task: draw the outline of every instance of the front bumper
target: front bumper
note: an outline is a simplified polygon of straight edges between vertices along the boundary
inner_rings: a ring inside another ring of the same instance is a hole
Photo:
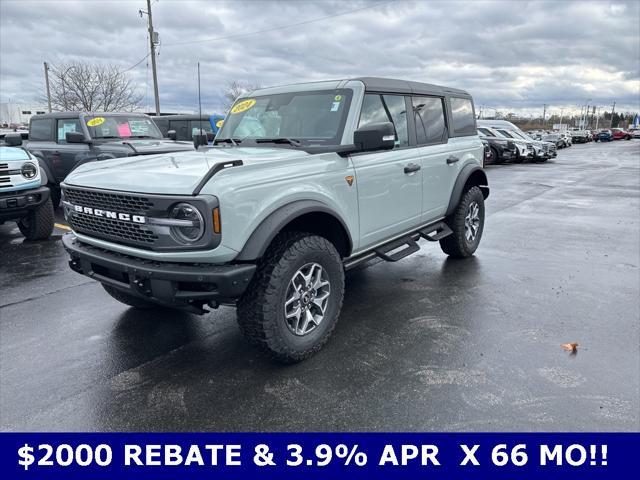
[[[211,303],[232,303],[244,293],[256,269],[256,264],[199,264],[175,263],[151,261],[109,251],[80,242],[73,233],[67,233],[62,238],[62,242],[70,257],[69,265],[75,271],[110,286],[139,297],[162,305],[179,308],[183,307],[201,309],[203,305]]]
[[[49,199],[50,193],[49,188],[45,186],[20,191],[6,192],[0,192],[0,221],[12,220],[20,218],[27,214],[29,210],[35,209],[44,203]]]

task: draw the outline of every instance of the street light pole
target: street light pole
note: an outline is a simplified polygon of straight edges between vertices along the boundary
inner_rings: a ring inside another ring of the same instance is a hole
[[[140,16],[147,13],[148,21],[148,28],[150,47],[152,66],[152,71],[154,87],[155,107],[157,117],[160,115],[160,108],[157,76],[156,61],[156,46],[157,32],[154,31],[152,19],[151,0],[147,0],[147,11],[139,10]]]
[[[44,69],[45,77],[46,89],[48,105],[48,112],[50,113],[52,112],[51,99],[50,89],[49,78],[48,74],[49,68],[47,62],[44,62]]]

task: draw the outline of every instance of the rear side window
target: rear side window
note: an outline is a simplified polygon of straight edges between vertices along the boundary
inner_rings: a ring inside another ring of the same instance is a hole
[[[413,97],[412,100],[416,129],[417,143],[421,145],[439,143],[445,142],[446,138],[445,117],[444,112],[443,99],[439,97]]]
[[[395,128],[397,137],[396,142],[396,149],[408,145],[408,131],[405,100],[403,96],[389,95],[366,94],[364,100],[360,117],[359,127],[365,126],[369,124],[388,122],[392,122]]]
[[[52,136],[53,124],[53,119],[32,119],[30,124],[29,135],[29,140],[53,140]]]
[[[183,140],[189,140],[192,138],[189,134],[189,122],[186,120],[173,120],[169,122],[169,130],[175,130],[178,138],[178,139]]]
[[[472,103],[470,99],[451,97],[450,101],[454,136],[460,136],[477,135]]]
[[[61,119],[57,121],[57,139],[59,143],[66,143],[66,132],[81,132],[80,123],[78,119]]]

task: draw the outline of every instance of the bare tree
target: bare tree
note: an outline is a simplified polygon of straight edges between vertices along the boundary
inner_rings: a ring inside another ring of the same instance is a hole
[[[254,90],[260,88],[260,85],[247,82],[236,81],[234,80],[227,85],[223,90],[224,102],[224,107],[225,111],[229,109],[233,104],[237,98],[241,95]]]
[[[142,100],[142,95],[137,93],[128,76],[118,70],[115,66],[75,62],[50,68],[51,103],[54,110],[69,111],[100,111],[104,112],[117,111],[133,111],[139,106]]]

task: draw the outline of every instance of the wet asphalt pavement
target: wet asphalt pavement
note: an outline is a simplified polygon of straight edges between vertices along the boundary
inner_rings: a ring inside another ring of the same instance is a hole
[[[331,340],[319,354],[302,364],[285,367],[271,363],[242,339],[231,307],[201,317],[172,311],[136,312],[111,299],[96,282],[70,271],[60,241],[61,229],[50,241],[25,243],[12,223],[0,227],[0,429],[5,430],[127,430],[268,431],[272,430],[527,431],[571,431],[640,430],[640,141],[620,141],[609,144],[574,145],[546,164],[506,165],[487,168],[491,189],[483,240],[474,259],[449,261],[436,244],[423,243],[422,251],[395,264],[376,263],[348,274],[343,314]],[[561,349],[564,342],[580,342],[576,356]]]

